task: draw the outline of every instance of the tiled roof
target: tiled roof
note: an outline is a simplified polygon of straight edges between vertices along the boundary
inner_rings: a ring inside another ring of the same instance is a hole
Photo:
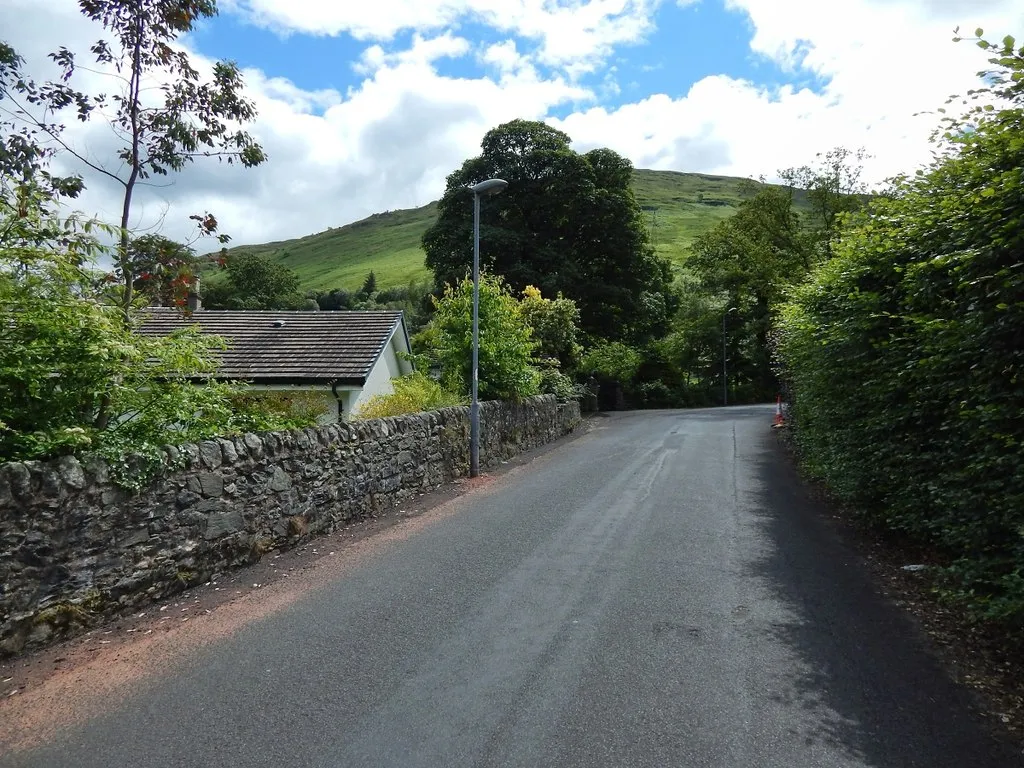
[[[152,308],[144,311],[140,332],[146,335],[167,335],[182,328],[199,325],[202,333],[223,337],[229,348],[216,351],[221,363],[216,378],[283,383],[330,383],[335,381],[362,384],[402,318],[401,311],[288,311],[198,310],[187,316],[178,310],[169,308]]]

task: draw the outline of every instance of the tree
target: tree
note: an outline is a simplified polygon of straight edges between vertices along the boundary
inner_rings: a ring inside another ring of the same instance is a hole
[[[655,343],[659,357],[667,362],[668,368],[660,377],[676,395],[675,405],[707,405],[721,403],[722,337],[722,304],[720,296],[710,293],[691,277],[679,283],[681,305],[672,322],[672,329],[666,336]],[[730,337],[737,335],[731,331]]]
[[[516,292],[533,284],[545,295],[563,294],[579,306],[581,331],[594,338],[639,340],[659,335],[676,305],[671,290],[671,268],[651,248],[642,215],[631,189],[632,167],[628,160],[605,148],[582,154],[572,151],[568,135],[542,123],[517,120],[493,128],[483,138],[481,155],[468,160],[448,177],[446,191],[439,203],[439,219],[423,236],[427,266],[432,270],[438,287],[459,282],[472,267],[473,203],[467,186],[495,176],[510,182],[503,194],[485,199],[481,207],[481,262],[485,270],[502,276]]]
[[[525,322],[520,305],[501,278],[485,275],[481,277],[479,293],[479,393],[482,399],[518,400],[538,393],[539,376],[532,363],[535,344],[530,326]],[[426,358],[440,367],[442,384],[451,392],[470,393],[472,378],[472,281],[467,279],[454,286],[447,286],[442,297],[435,301],[436,310],[433,318],[417,342],[427,348]]]
[[[84,167],[119,186],[122,192],[118,245],[115,258],[122,286],[119,304],[127,314],[135,296],[136,276],[132,262],[130,224],[133,198],[138,186],[150,178],[180,171],[197,157],[214,157],[252,167],[266,160],[262,149],[239,125],[255,119],[254,105],[241,95],[243,84],[239,68],[232,62],[216,62],[210,80],[203,81],[186,53],[173,45],[180,35],[191,32],[196,22],[216,15],[215,0],[80,0],[81,13],[110,31],[114,40],[100,40],[90,48],[93,59],[115,84],[116,95],[88,94],[74,89],[72,83],[77,65],[76,55],[63,47],[50,56],[61,69],[60,78],[39,84],[27,78],[11,78],[20,63],[7,45],[0,49],[0,75],[7,77],[0,96],[13,106],[7,110],[22,124],[20,162],[26,169],[38,164],[48,151],[27,147],[42,136],[78,160]],[[65,138],[61,116],[70,108],[82,122],[100,115],[123,143],[113,164],[97,159]],[[215,234],[218,225],[211,213],[192,215],[200,234]],[[63,183],[67,192],[77,192],[82,185],[73,181]],[[6,141],[8,157],[13,142]],[[151,79],[159,81],[154,89]]]
[[[643,356],[634,348],[621,342],[606,342],[587,350],[581,362],[581,370],[603,381],[602,390],[607,391],[608,385],[625,389],[630,388],[643,362]],[[608,401],[605,396],[601,399]]]
[[[193,249],[157,234],[148,234],[130,240],[128,252],[128,266],[134,278],[133,290],[137,294],[146,298],[148,303],[159,306],[185,306],[188,294],[194,285],[198,269],[198,262]],[[114,279],[123,284],[122,264],[118,263],[113,274]]]
[[[83,188],[83,181],[80,175],[61,177],[52,175],[47,166],[57,148],[48,146],[42,142],[43,132],[41,128],[17,119],[0,119],[0,200],[9,203],[18,197],[18,190],[30,188],[43,191],[42,197],[36,196],[35,205],[61,198],[76,198]],[[5,101],[10,102],[12,89],[16,92],[25,78],[23,71],[24,60],[7,44],[0,40],[0,114],[9,114],[9,110],[4,111]],[[2,213],[6,216],[10,211],[5,209]]]
[[[39,205],[29,206],[14,220],[0,217],[0,228],[7,233],[6,244],[0,248],[0,409],[0,461],[47,458],[73,452],[97,452],[110,461],[117,480],[130,487],[145,481],[147,470],[161,465],[163,445],[252,430],[307,425],[309,420],[286,420],[233,406],[232,399],[239,389],[225,384],[195,384],[215,369],[217,340],[188,331],[162,338],[139,335],[125,320],[120,309],[103,300],[94,278],[92,259],[103,252],[88,223],[77,218],[55,219],[46,193],[38,193]]]
[[[261,255],[248,253],[231,254],[225,261],[226,279],[210,284],[205,291],[204,304],[212,309],[289,310],[310,306],[298,291],[301,280],[294,271]]]
[[[367,276],[358,294],[364,299],[369,299],[377,292],[377,282],[374,272],[371,270]]]
[[[841,217],[862,207],[864,198],[869,192],[862,180],[863,162],[868,156],[863,148],[854,151],[841,147],[837,147],[824,154],[817,154],[817,163],[780,171],[780,176],[792,190],[804,190],[810,205],[810,227],[811,241],[805,251],[816,263],[831,258],[833,242],[838,235]]]
[[[712,315],[720,345],[723,314],[731,311],[726,329],[727,353],[731,362],[730,376],[745,399],[762,400],[773,396],[777,388],[772,368],[769,338],[773,310],[781,301],[787,288],[803,280],[809,272],[811,264],[790,195],[782,188],[764,187],[752,198],[743,202],[736,214],[694,240],[688,264],[704,292],[720,300]]]

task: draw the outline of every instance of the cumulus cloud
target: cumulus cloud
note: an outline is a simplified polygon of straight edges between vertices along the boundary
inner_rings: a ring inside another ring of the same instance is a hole
[[[243,13],[252,21],[297,33],[348,34],[367,41],[352,86],[309,91],[271,71],[246,70],[247,91],[261,113],[251,130],[267,151],[271,161],[253,171],[204,160],[140,193],[132,224],[181,238],[188,234],[188,214],[213,211],[236,243],[276,240],[318,232],[379,211],[424,204],[442,194],[445,176],[475,152],[485,131],[513,118],[546,119],[572,136],[579,150],[608,145],[642,167],[757,177],[805,162],[836,145],[864,146],[875,155],[867,172],[875,182],[927,160],[934,117],[912,115],[941,105],[949,93],[969,89],[985,57],[973,45],[950,43],[952,26],[982,26],[1000,34],[1024,27],[1024,13],[1014,0],[976,0],[965,19],[963,5],[943,0],[846,0],[840,13],[817,0],[724,0],[732,10],[748,18],[753,31],[751,54],[818,75],[827,84],[818,91],[789,87],[772,89],[721,74],[695,81],[682,97],[638,93],[632,102],[617,96],[611,52],[619,43],[634,42],[651,30],[659,0],[378,0],[371,4],[290,0],[221,0],[222,11]],[[0,6],[0,29],[27,56],[31,72],[47,72],[46,52],[61,44],[84,52],[100,33],[79,16],[74,0],[5,0]],[[116,143],[105,125],[73,123],[68,138],[93,158],[112,158]],[[93,176],[81,207],[117,220],[117,188]],[[438,64],[447,57],[483,64],[483,74],[459,77],[440,74]],[[459,22],[489,24],[500,41],[479,45]],[[575,80],[582,71],[595,71],[596,93]],[[412,29],[411,41],[398,46],[391,36]],[[211,62],[196,55],[201,70]]]
[[[664,0],[379,0],[372,3],[340,2],[336,0],[222,0],[221,7],[243,16],[252,23],[275,30],[282,34],[300,33],[320,35],[348,34],[360,40],[388,42],[401,32],[410,30],[425,32],[442,30],[464,21],[476,22],[538,43],[538,59],[547,64],[564,67],[576,74],[592,70],[599,60],[618,44],[637,41],[653,29],[653,15]]]
[[[977,25],[999,34],[1024,27],[1024,12],[1014,0],[979,0],[966,14],[964,4],[935,0],[846,0],[841,11],[818,0],[725,0],[728,8],[747,16],[754,31],[751,52],[790,69],[815,73],[827,83],[820,92],[789,87],[772,89],[725,76],[712,76],[695,83],[685,96],[674,100],[659,94],[611,109],[598,106],[571,115],[558,124],[584,147],[603,143],[632,158],[637,166],[774,178],[779,169],[803,164],[834,146],[865,147],[874,157],[866,163],[867,177],[876,183],[898,173],[912,170],[930,159],[929,135],[936,124],[935,112],[951,93],[961,93],[977,84],[974,72],[985,65],[985,57],[975,46],[950,42],[955,25],[972,31]]]

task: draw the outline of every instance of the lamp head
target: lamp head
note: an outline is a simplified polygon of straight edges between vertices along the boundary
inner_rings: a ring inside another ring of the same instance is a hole
[[[478,183],[468,188],[476,195],[484,196],[498,194],[508,186],[508,182],[501,179],[493,178]]]

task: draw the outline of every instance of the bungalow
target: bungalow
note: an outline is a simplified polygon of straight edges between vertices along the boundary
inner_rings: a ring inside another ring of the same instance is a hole
[[[392,392],[391,379],[412,372],[412,363],[400,355],[411,350],[402,311],[299,311],[197,310],[188,315],[171,308],[151,308],[144,312],[140,332],[146,335],[166,335],[187,327],[198,326],[201,333],[223,337],[228,348],[217,352],[219,364],[215,379],[248,382],[254,390],[316,393],[323,401],[322,423],[331,423],[345,418],[372,396]]]

